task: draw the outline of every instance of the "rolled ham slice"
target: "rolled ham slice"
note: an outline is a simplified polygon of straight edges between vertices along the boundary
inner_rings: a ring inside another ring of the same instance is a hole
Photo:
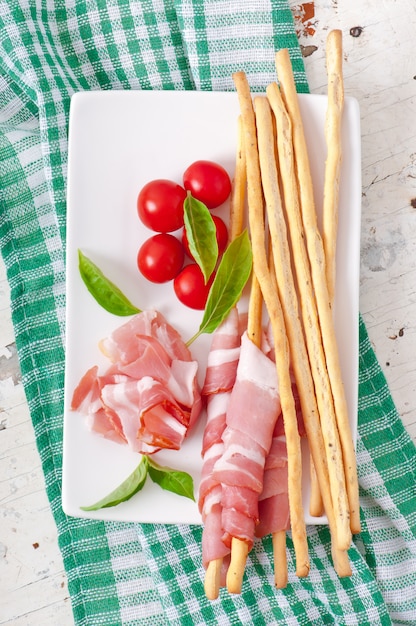
[[[283,421],[281,416],[277,422],[274,430],[271,448],[267,457],[265,465],[263,490],[259,497],[259,522],[255,531],[256,537],[262,537],[283,530],[287,530],[290,526],[288,487],[288,473],[286,439],[284,434]]]
[[[255,528],[259,520],[258,499],[263,489],[263,477],[265,464],[272,442],[275,425],[281,410],[276,368],[274,363],[248,338],[247,332],[243,332],[240,356],[235,384],[231,393],[227,414],[227,426],[223,436],[224,444],[224,453],[216,463],[214,469],[214,476],[222,485],[222,510],[223,542],[229,546],[233,537],[246,542],[250,550],[254,540]]]
[[[218,440],[204,450],[201,479],[198,502],[203,524],[202,541],[202,555],[203,565],[205,570],[211,561],[228,558],[230,553],[229,546],[226,546],[222,540],[223,535],[222,520],[222,486],[214,476],[213,470],[217,461],[221,457],[224,445],[221,439],[221,431],[218,431]],[[217,424],[225,422],[225,413],[231,392],[222,392],[217,395],[208,396],[207,409],[207,424],[211,415]],[[225,564],[222,570],[220,580],[221,587],[225,584],[226,569]],[[221,410],[221,420],[217,412]]]
[[[100,348],[110,361],[105,373],[99,374],[97,366],[90,368],[82,378],[73,393],[71,408],[85,415],[90,429],[119,443],[127,443],[133,450],[146,454],[153,453],[162,448],[179,449],[201,412],[202,404],[197,378],[198,365],[178,333],[158,311],[145,311],[134,316],[100,342]]]
[[[160,449],[180,449],[189,425],[189,413],[182,410],[168,389],[160,382],[146,376],[138,380],[128,380],[120,383],[104,385],[100,396],[104,406],[119,417],[123,432],[131,448],[138,452],[144,452],[148,450],[148,446]]]
[[[236,372],[240,354],[240,347],[241,339],[239,314],[237,309],[233,308],[227,317],[216,330],[213,335],[210,350],[208,357],[207,366],[204,383],[202,390],[202,394],[206,396],[223,392],[230,391],[234,384],[236,377]]]
[[[225,426],[226,412],[229,400],[230,392],[221,392],[221,393],[209,396],[207,400],[207,419],[206,428],[209,432],[209,445],[204,446],[202,456],[203,460],[201,474],[201,480],[199,490],[198,505],[204,522],[209,511],[209,507],[206,501],[208,495],[219,483],[214,476],[213,472],[216,464],[223,454],[224,446],[222,436]],[[214,431],[212,424],[216,425],[215,436],[214,440]]]
[[[222,540],[223,533],[222,524],[222,506],[221,502],[222,488],[219,482],[214,476],[213,470],[217,461],[221,458],[224,448],[224,444],[222,436],[226,425],[226,415],[231,392],[235,382],[240,350],[241,335],[240,335],[238,310],[234,308],[225,320],[213,334],[210,352],[208,356],[207,368],[202,392],[207,398],[207,420],[203,435],[202,454],[203,461],[198,503],[203,522],[202,549],[203,564],[206,569],[210,562],[219,559],[223,562],[219,584],[224,585],[230,549]]]

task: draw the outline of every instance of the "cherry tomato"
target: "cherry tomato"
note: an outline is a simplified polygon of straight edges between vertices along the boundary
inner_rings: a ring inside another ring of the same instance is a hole
[[[137,208],[138,214],[142,222],[149,228],[157,232],[165,233],[174,231],[183,226],[183,204],[187,194],[184,188],[172,181],[164,179],[158,179],[149,182],[143,187],[138,196],[137,203]]]
[[[184,249],[180,241],[171,234],[161,233],[148,238],[142,245],[139,250],[137,258],[137,264],[142,275],[150,281],[156,283],[163,283],[172,280],[180,271],[183,265],[184,259]]]
[[[219,217],[213,215],[212,218],[216,227],[216,236],[218,247],[219,256],[223,253],[227,245],[228,241],[228,232],[227,227],[223,220]],[[190,258],[193,258],[191,253],[189,247],[188,241],[185,229],[184,228],[182,235],[182,242],[186,252]]]
[[[231,193],[231,180],[226,170],[220,165],[211,161],[204,160],[200,160],[191,164],[186,170],[183,176],[183,182],[185,189],[191,192],[194,197],[204,203],[210,209],[216,208],[225,202]]]
[[[203,310],[205,307],[209,291],[214,277],[213,275],[205,285],[204,277],[200,268],[195,262],[185,266],[175,278],[173,283],[175,293],[180,302],[192,309]]]

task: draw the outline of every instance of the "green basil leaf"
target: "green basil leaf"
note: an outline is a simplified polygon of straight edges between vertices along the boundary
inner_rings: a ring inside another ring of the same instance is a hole
[[[164,489],[172,492],[178,495],[183,496],[195,501],[193,479],[188,473],[177,470],[171,468],[158,465],[153,459],[149,458],[148,461],[149,466],[148,469],[149,475],[153,482],[154,482]]]
[[[79,507],[85,511],[93,511],[103,508],[116,506],[120,503],[128,500],[142,489],[145,483],[148,471],[148,460],[146,456],[143,456],[138,466],[118,487],[105,497],[94,504],[89,506]]]
[[[204,276],[207,283],[215,267],[218,259],[218,245],[216,237],[216,228],[210,212],[205,204],[197,200],[188,192],[187,198],[184,203],[184,222],[186,234],[190,251],[196,262],[199,266]]]
[[[223,255],[214,280],[210,290],[202,321],[199,330],[187,343],[188,347],[201,333],[212,333],[221,323],[226,317],[233,306],[237,303],[246,284],[250,276],[252,267],[252,252],[247,230],[245,230],[230,243]]]
[[[104,309],[113,314],[121,316],[127,316],[142,312],[132,304],[116,285],[110,281],[94,263],[78,249],[79,267],[80,274],[88,290],[96,300]]]

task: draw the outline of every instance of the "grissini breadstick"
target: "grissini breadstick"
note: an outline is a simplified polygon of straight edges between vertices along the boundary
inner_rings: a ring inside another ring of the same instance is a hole
[[[348,416],[348,410],[342,378],[326,276],[325,258],[322,241],[318,228],[314,202],[312,181],[306,144],[294,78],[288,50],[283,48],[276,53],[275,60],[282,95],[292,123],[295,160],[303,223],[311,266],[312,276],[321,328],[324,349],[332,391],[342,447],[350,512],[350,527],[353,534],[360,531],[358,484],[355,451]]]
[[[342,62],[342,32],[338,30],[331,30],[327,36],[326,50],[328,85],[328,101],[325,128],[325,136],[327,148],[327,156],[325,166],[322,225],[323,246],[325,254],[328,289],[331,306],[333,305],[335,289],[336,257],[336,248],[338,224],[338,210],[340,170],[342,154],[341,141],[341,132],[342,116],[344,105],[344,92]]]
[[[272,534],[273,551],[274,559],[274,574],[275,588],[282,589],[287,586],[288,580],[287,558],[286,551],[286,533],[283,529]]]
[[[286,215],[291,214],[287,221],[292,225],[291,234],[296,228],[296,215],[300,217],[299,210],[293,159],[293,150],[291,124],[276,84],[272,84],[267,89],[267,95],[274,113],[279,147],[277,151],[280,173],[282,181],[283,196]],[[325,506],[332,537],[332,546],[334,565],[339,576],[351,576],[351,570],[347,553],[337,547],[336,534],[337,521],[329,491],[324,487],[329,481],[327,461],[318,464],[320,482],[324,485],[323,490],[319,489],[319,495],[324,494]],[[303,282],[303,291],[306,292],[311,281],[305,247],[302,243],[301,225],[298,223],[298,243],[292,246],[292,253],[295,258],[294,267],[299,266],[304,268],[305,274],[297,283]],[[317,434],[312,430],[313,424],[305,423],[308,433],[308,438],[313,441],[317,438]],[[301,309],[305,315],[310,305],[306,302]],[[306,298],[313,301],[313,296],[310,291]],[[315,424],[315,428],[319,429],[319,424]],[[298,263],[303,257],[303,264]],[[313,464],[314,471],[316,472],[315,464]],[[325,455],[324,448],[321,454]]]
[[[319,483],[315,467],[313,461],[312,457],[310,455],[310,494],[309,511],[311,516],[318,517],[323,515],[325,511],[324,508],[322,497],[320,490]]]
[[[310,473],[310,492],[309,511],[312,516],[321,516],[324,512],[324,508],[319,486],[318,480],[312,457],[310,454],[310,461],[309,465]],[[283,196],[283,189],[282,178],[280,175],[280,187],[281,193]]]
[[[248,543],[235,537],[233,537],[231,541],[231,557],[229,566],[227,571],[226,582],[227,589],[230,593],[237,594],[241,593],[242,583],[245,568],[249,549],[248,548]]]
[[[254,106],[262,187],[266,204],[273,260],[277,287],[282,308],[289,345],[291,360],[295,375],[300,360],[308,361],[299,314],[297,296],[291,268],[290,253],[282,207],[277,172],[275,162],[275,147],[271,112],[267,99],[262,96],[255,96],[254,101]],[[294,508],[298,515],[302,509],[302,505],[299,501],[302,496],[301,482],[302,474],[302,466],[297,418],[293,421],[285,420],[283,414],[285,433],[287,439],[289,479],[289,503],[291,515],[291,526],[297,522],[292,515]],[[290,463],[292,453],[297,465],[296,473],[291,482],[290,477]],[[295,445],[298,450],[295,457],[290,441],[296,441]],[[296,349],[297,357],[293,354]],[[297,496],[292,492],[298,491]],[[305,556],[300,556],[301,561]],[[293,502],[291,507],[291,498]]]
[[[241,118],[239,116],[237,130],[237,146],[235,160],[235,171],[230,208],[229,233],[229,242],[231,242],[242,232],[244,219],[244,212],[246,181],[246,165]],[[222,558],[212,560],[208,563],[205,576],[204,588],[207,598],[211,600],[218,598],[220,585],[220,577],[223,560]],[[234,567],[237,553],[239,553],[238,562],[238,571],[244,570],[247,553],[247,551],[244,556],[244,546],[234,547]],[[255,306],[255,298],[251,306]]]
[[[266,98],[255,97],[255,105],[260,159],[263,187],[269,219],[269,223],[278,289],[286,291],[280,298],[284,302],[283,307],[286,324],[288,318],[294,334],[288,336],[291,347],[295,347],[297,354],[294,364],[308,363],[308,356],[302,338],[302,328],[292,321],[296,318],[296,302],[291,302],[295,294],[291,295],[289,291],[294,289],[294,284],[284,287],[284,282],[293,283],[293,278],[291,274],[291,258],[287,258],[288,250],[288,243],[285,239],[286,226],[284,221],[283,212],[278,196],[278,180],[272,138],[272,120],[270,108]],[[305,410],[304,420],[311,443],[314,449],[321,480],[322,487],[331,522],[332,535],[335,543],[334,556],[337,561],[338,571],[344,575],[350,574],[347,552],[339,550],[337,541],[338,535],[335,515],[333,509],[329,482],[328,467],[325,461],[323,444],[318,415],[311,419]],[[315,397],[313,389],[308,390],[302,378],[300,378],[299,391],[303,408],[314,402]],[[321,449],[317,456],[316,448],[319,442]],[[282,272],[286,272],[289,276],[282,276]],[[290,453],[288,446],[288,458]]]
[[[322,234],[326,265],[326,271],[330,304],[333,309],[335,291],[336,261],[336,250],[338,223],[338,208],[340,168],[342,155],[341,140],[341,127],[344,102],[344,93],[342,63],[342,32],[338,30],[331,30],[328,35],[326,49],[328,84],[328,100],[325,129],[325,134],[327,149],[327,155],[325,167],[322,222]],[[311,487],[310,514],[317,516],[323,514],[323,504],[315,469],[311,461]]]
[[[206,596],[209,600],[214,600],[218,598],[220,585],[220,579],[221,571],[223,560],[222,558],[214,559],[208,563],[205,575],[204,585],[204,589]]]
[[[233,77],[240,103],[240,109],[243,121],[247,166],[249,221],[252,242],[254,271],[259,282],[265,303],[271,322],[276,352],[276,365],[279,384],[281,403],[288,447],[289,501],[291,515],[292,533],[296,556],[296,569],[298,576],[307,576],[310,566],[307,550],[306,531],[302,501],[299,497],[300,489],[299,479],[300,455],[300,448],[295,405],[293,396],[289,369],[290,363],[289,349],[282,309],[278,296],[272,286],[273,282],[270,275],[265,243],[265,227],[263,211],[263,199],[257,143],[255,118],[249,85],[244,72],[236,72]]]
[[[328,467],[329,485],[336,523],[336,545],[343,550],[350,548],[351,534],[349,522],[349,508],[346,488],[341,446],[338,433],[330,383],[324,354],[317,310],[313,290],[308,255],[304,240],[304,233],[298,199],[293,155],[291,123],[276,83],[272,83],[266,90],[269,102],[273,110],[277,129],[278,147],[277,151],[284,195],[286,221],[292,252],[293,265],[300,299],[300,307],[309,359],[314,385]],[[290,275],[294,299],[296,292],[295,282],[291,274],[291,261],[288,244],[285,251],[282,243],[279,259],[275,258],[276,270],[286,268]],[[285,219],[282,208],[282,214],[278,220],[276,215],[269,215],[269,225],[274,243],[282,239],[282,223]],[[268,146],[271,175],[277,177],[277,171],[273,161],[274,155],[273,146]],[[270,124],[271,112],[261,121],[266,127],[263,132],[268,137]],[[289,310],[287,314],[290,320],[286,323],[293,323],[293,313]],[[305,428],[309,427],[305,416]],[[257,131],[260,135],[260,124]]]
[[[247,334],[250,339],[257,347],[261,347],[262,337],[262,320],[263,300],[260,287],[255,273],[253,273],[249,300],[248,311]]]
[[[299,207],[296,207],[296,191],[293,160],[290,156],[293,150],[290,126],[290,121],[285,114],[285,110],[276,84],[268,86],[267,93],[272,108],[275,113],[274,119],[277,131],[278,142],[281,146],[276,150],[279,162],[280,176],[282,180],[283,204],[286,208],[286,213],[299,213]],[[330,491],[325,487],[329,482],[328,463],[318,463],[318,468],[325,498],[328,520],[332,538],[332,552],[335,569],[340,577],[351,576],[351,569],[347,552],[338,548],[335,539],[337,530],[336,517],[333,506]],[[306,249],[299,250],[302,241],[301,232],[298,232],[299,238],[297,245],[292,245],[292,256],[304,255]],[[309,439],[315,440],[320,433],[315,432],[312,424],[304,422]],[[304,283],[311,283],[309,275],[301,277]],[[304,259],[305,270],[308,266],[307,259]],[[313,301],[313,297],[310,292],[307,297]],[[319,423],[314,425],[319,431]],[[292,220],[288,219],[288,223],[295,218],[292,214]],[[291,181],[293,189],[288,185]],[[283,110],[278,111],[279,105]],[[273,94],[276,89],[277,94]]]
[[[281,589],[286,588],[288,581],[287,556],[286,551],[286,530],[281,529],[272,533],[273,556],[274,566],[274,577],[275,587]],[[273,284],[272,288],[277,294],[277,287],[276,276],[274,268],[273,254],[270,253],[271,249],[271,242],[270,231],[268,231],[269,269],[270,267],[270,273]]]
[[[231,558],[226,578],[227,590],[231,593],[241,593],[242,582],[248,553],[248,546],[246,542],[234,537],[233,536],[231,544]],[[247,326],[247,334],[249,338],[257,347],[261,348],[262,338],[262,296],[260,286],[254,273],[253,273],[250,293]]]
[[[243,140],[243,133],[241,115],[238,119],[237,145],[235,161],[235,171],[231,198],[230,207],[229,234],[229,242],[233,241],[243,231],[244,213],[244,208],[246,189],[246,159]]]

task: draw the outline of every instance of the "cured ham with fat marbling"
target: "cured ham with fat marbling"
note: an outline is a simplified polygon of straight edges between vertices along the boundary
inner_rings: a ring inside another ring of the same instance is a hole
[[[110,362],[105,372],[100,374],[97,366],[91,367],[81,379],[73,394],[71,408],[86,415],[88,426],[105,437],[121,443],[127,443],[133,450],[143,453],[152,453],[162,448],[179,449],[185,438],[201,412],[202,402],[197,380],[198,365],[178,333],[158,311],[145,311],[134,316],[100,342],[100,348]]]
[[[263,490],[259,497],[259,523],[255,530],[256,537],[262,537],[283,530],[287,530],[290,526],[288,486],[288,472],[286,439],[284,434],[283,421],[281,415],[276,423],[271,446],[265,465]]]
[[[224,447],[223,455],[216,463],[214,469],[214,477],[222,486],[222,522],[224,543],[229,546],[233,537],[246,542],[251,550],[254,538],[255,528],[259,521],[258,499],[263,489],[263,477],[265,464],[272,442],[274,428],[280,413],[280,401],[276,369],[275,364],[248,337],[245,331],[242,337],[241,348],[236,380],[231,394],[227,412],[227,425],[223,435]]]
[[[203,392],[206,398],[207,420],[203,435],[202,452],[203,462],[198,504],[204,525],[202,539],[202,552],[203,564],[205,569],[212,560],[221,559],[223,564],[220,584],[224,584],[228,558],[230,551],[222,540],[223,533],[222,524],[222,487],[213,473],[216,462],[223,455],[224,445],[222,437],[226,424],[226,415],[231,392],[235,382],[241,344],[238,310],[234,308],[223,323],[214,332],[208,359]]]
[[[213,334],[210,350],[208,355],[207,366],[202,392],[204,396],[230,391],[234,384],[236,376],[236,371],[240,355],[241,332],[240,329],[240,317],[237,309],[234,307],[226,318]]]

